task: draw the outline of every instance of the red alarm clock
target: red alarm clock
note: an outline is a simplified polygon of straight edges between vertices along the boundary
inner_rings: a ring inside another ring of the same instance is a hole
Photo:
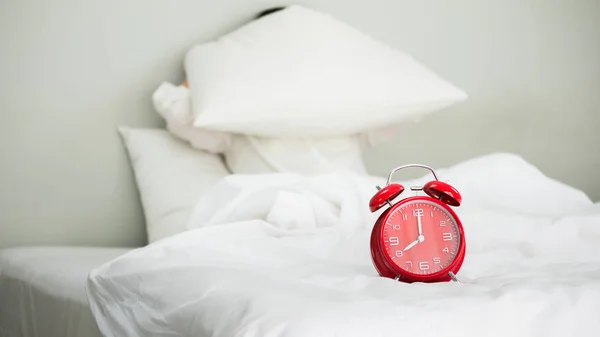
[[[463,199],[457,189],[438,179],[435,171],[429,166],[417,164],[410,164],[395,168],[390,173],[385,187],[377,186],[378,191],[371,199],[369,205],[371,212],[375,212],[385,206],[389,207],[380,216],[372,229],[370,246],[373,264],[379,275],[407,283],[418,282],[430,283],[435,282],[458,281],[456,275],[460,269],[465,256],[466,244],[462,223],[450,206],[459,207]],[[392,204],[393,200],[402,194],[405,189],[401,184],[391,182],[392,175],[400,169],[415,167],[431,170],[435,179],[421,186],[411,187],[411,191],[422,191],[427,195],[417,196],[410,196]]]

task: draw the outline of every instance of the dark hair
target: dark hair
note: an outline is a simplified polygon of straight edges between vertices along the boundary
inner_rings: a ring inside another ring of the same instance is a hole
[[[255,19],[258,19],[265,16],[276,12],[281,10],[285,9],[285,5],[284,7],[275,7],[267,9],[264,10],[258,13],[255,17]]]

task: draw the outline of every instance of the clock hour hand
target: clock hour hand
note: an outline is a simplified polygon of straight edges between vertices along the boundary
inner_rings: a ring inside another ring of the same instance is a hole
[[[420,242],[420,240],[418,239],[414,241],[408,245],[402,250],[405,251],[406,251],[410,249]]]

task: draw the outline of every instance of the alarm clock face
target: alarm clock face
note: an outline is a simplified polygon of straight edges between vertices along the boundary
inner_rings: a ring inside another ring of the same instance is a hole
[[[390,212],[382,228],[383,249],[387,253],[388,257],[397,267],[409,274],[425,276],[448,270],[457,255],[460,245],[461,233],[455,219],[446,208],[434,202],[422,199],[416,199],[401,204]]]

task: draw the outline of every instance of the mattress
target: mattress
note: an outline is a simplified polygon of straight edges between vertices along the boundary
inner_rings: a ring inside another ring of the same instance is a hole
[[[21,247],[0,250],[0,336],[7,337],[43,336],[48,337],[91,337],[102,336],[90,311],[85,292],[86,280],[91,270],[131,250],[122,248],[64,247]]]

